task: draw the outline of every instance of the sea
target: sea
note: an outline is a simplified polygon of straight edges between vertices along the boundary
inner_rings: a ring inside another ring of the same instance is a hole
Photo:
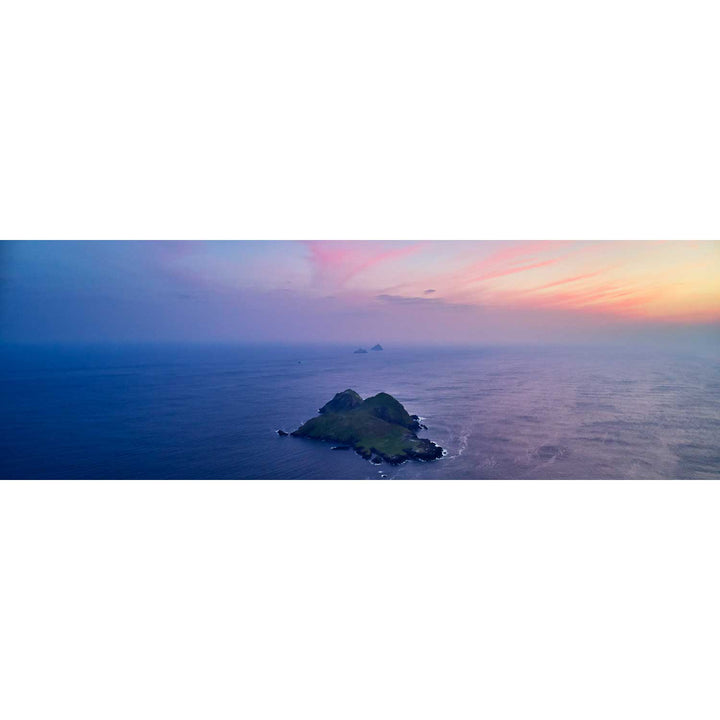
[[[392,347],[357,355],[350,346],[247,346],[184,345],[0,346],[0,477],[30,479],[356,479],[383,481],[411,479],[720,479],[720,357],[649,349],[609,347]],[[349,387],[366,397],[382,391],[392,394],[428,427],[419,434],[444,447],[445,456],[433,462],[410,461],[397,466],[371,464],[351,451],[333,451],[328,443],[277,435],[297,428],[338,392]]]

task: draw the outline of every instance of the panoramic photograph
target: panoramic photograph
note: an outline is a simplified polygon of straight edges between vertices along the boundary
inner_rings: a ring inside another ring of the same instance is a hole
[[[0,477],[7,479],[571,479],[720,479],[720,241],[167,241],[4,241],[0,243],[0,359],[1,406]]]

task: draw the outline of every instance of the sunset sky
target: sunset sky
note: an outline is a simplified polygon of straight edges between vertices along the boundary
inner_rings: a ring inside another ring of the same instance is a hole
[[[220,341],[225,342],[334,342],[355,344],[442,343],[630,342],[636,339],[712,343],[720,338],[720,242],[573,242],[533,241],[503,242],[345,242],[79,242],[1,242],[0,246],[0,332],[5,340],[24,342]]]

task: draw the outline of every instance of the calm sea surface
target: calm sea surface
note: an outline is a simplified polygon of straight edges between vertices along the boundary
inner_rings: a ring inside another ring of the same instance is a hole
[[[351,347],[258,348],[210,346],[27,348],[0,347],[0,478],[381,478],[604,478],[720,478],[720,359],[657,352],[567,348],[397,349],[354,355]],[[294,430],[337,392],[351,387],[365,397],[385,390],[399,399],[409,412],[424,417],[429,430],[422,433],[448,450],[445,458],[431,463],[409,462],[397,467],[375,466],[351,452],[330,451],[328,444],[276,435],[276,429]]]

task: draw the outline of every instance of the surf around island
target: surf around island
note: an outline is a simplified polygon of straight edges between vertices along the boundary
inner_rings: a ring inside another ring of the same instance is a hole
[[[309,420],[291,434],[295,437],[307,438],[338,443],[351,447],[364,458],[375,462],[382,460],[391,464],[398,464],[410,459],[433,460],[442,456],[443,449],[426,438],[418,438],[416,431],[427,428],[420,424],[418,416],[409,414],[399,401],[387,393],[380,393],[364,400],[352,388],[338,393],[319,410],[319,416]]]

